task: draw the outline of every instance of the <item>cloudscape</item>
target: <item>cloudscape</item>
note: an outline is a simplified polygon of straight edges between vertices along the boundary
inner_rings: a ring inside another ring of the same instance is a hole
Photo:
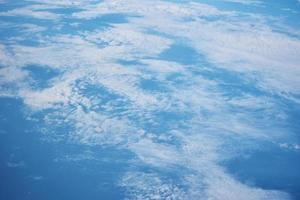
[[[17,0],[0,0],[0,200],[7,200],[167,200],[300,200],[300,2],[296,0]]]

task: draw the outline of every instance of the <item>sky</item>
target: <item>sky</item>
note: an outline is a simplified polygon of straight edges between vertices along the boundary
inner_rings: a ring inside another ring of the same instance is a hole
[[[16,1],[0,0],[0,178],[0,199],[186,199],[229,200],[300,199],[300,132],[300,2],[296,0],[140,0],[24,0]]]

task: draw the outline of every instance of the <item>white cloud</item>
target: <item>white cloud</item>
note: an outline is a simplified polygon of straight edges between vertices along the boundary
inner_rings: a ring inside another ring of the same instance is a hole
[[[161,179],[158,174],[150,173],[148,174],[144,173],[128,172],[119,185],[128,187],[129,191],[128,194],[129,192],[128,198],[131,199],[158,199],[156,200],[165,199],[185,199],[186,195],[175,185],[171,183],[169,183]]]
[[[222,1],[229,2],[238,3],[248,5],[260,5],[263,3],[261,1],[255,0],[224,0]]]
[[[0,84],[11,84],[13,83],[22,81],[27,75],[27,73],[17,68],[11,67],[3,67],[5,68],[0,68]]]
[[[29,2],[34,2],[40,4],[50,5],[59,6],[69,6],[76,7],[90,4],[97,1],[98,0],[44,0],[42,1],[38,0],[25,0]]]
[[[33,7],[29,6],[28,7],[18,8],[11,10],[3,12],[0,12],[0,16],[19,16],[30,17],[38,19],[52,20],[56,20],[59,19],[59,15],[48,11],[46,11],[41,8],[32,6]]]
[[[208,21],[199,19],[195,20],[182,22],[171,17],[165,17],[165,13],[149,12],[145,14],[145,18],[138,18],[130,20],[137,26],[152,27],[161,33],[174,35],[184,38],[193,46],[197,49],[200,54],[205,54],[211,62],[216,64],[219,67],[244,73],[251,78],[253,78],[253,74],[257,73],[258,85],[267,90],[280,93],[287,93],[295,94],[299,93],[299,84],[298,77],[300,72],[298,66],[299,60],[300,44],[299,40],[290,37],[286,35],[273,32],[271,28],[266,25],[262,17],[253,15],[245,18],[249,21],[237,20],[240,16],[237,14],[232,16],[228,14],[225,18],[221,17],[214,21]]]
[[[178,18],[183,17],[202,17],[209,16],[230,15],[234,12],[229,12],[221,11],[214,7],[209,5],[205,4],[190,2],[179,6],[173,3],[166,2],[162,1],[143,1],[142,5],[141,2],[136,0],[129,0],[125,2],[123,1],[115,0],[111,1],[105,0],[103,2],[89,6],[84,7],[84,11],[75,13],[74,14],[75,17],[88,19],[97,17],[105,14],[112,13],[119,13],[132,14],[133,16],[140,15],[144,16],[144,15],[153,17],[157,14],[159,15],[163,15],[169,18],[172,17]]]

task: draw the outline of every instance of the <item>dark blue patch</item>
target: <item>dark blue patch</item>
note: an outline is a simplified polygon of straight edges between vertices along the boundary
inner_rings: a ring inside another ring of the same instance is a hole
[[[230,97],[239,96],[246,93],[248,94],[252,94],[256,96],[260,96],[265,94],[266,93],[260,90],[260,89],[256,87],[255,80],[246,79],[248,78],[244,74],[235,72],[236,71],[230,71],[225,69],[212,67],[211,70],[206,70],[200,71],[200,74],[205,77],[218,82],[218,86],[224,95]]]
[[[285,128],[289,130],[294,133],[295,133],[293,140],[297,143],[300,143],[300,107],[298,103],[293,102],[289,100],[284,99],[282,103],[284,105],[281,105],[283,109],[287,115],[287,119],[284,121],[286,121]]]
[[[264,150],[262,151],[251,152],[250,156],[237,158],[226,163],[225,165],[230,173],[234,175],[238,179],[243,182],[247,184],[253,185],[264,189],[273,190],[280,190],[285,191],[291,194],[296,199],[300,199],[300,156],[300,152],[284,150],[272,144],[264,144]]]
[[[196,51],[192,48],[188,46],[181,44],[174,44],[168,49],[159,55],[159,58],[165,60],[170,61],[177,62],[181,64],[188,65],[194,64],[198,61],[199,57],[199,56]]]
[[[158,80],[154,79],[141,79],[139,86],[139,88],[140,88],[147,91],[154,92],[167,92],[168,90],[168,89],[163,83]]]
[[[42,89],[48,87],[49,85],[49,81],[54,78],[58,76],[61,72],[58,70],[47,67],[42,66],[30,65],[23,68],[28,71],[29,71],[30,75],[30,77],[32,80],[33,86],[38,89]]]
[[[60,14],[66,17],[72,17],[72,13],[73,14],[77,12],[79,12],[85,10],[80,8],[74,7],[67,7],[63,8],[55,8],[43,9],[43,11],[46,11],[57,14]]]
[[[60,142],[43,142],[43,136],[39,130],[45,125],[42,120],[35,121],[25,120],[23,110],[24,106],[21,100],[8,98],[0,98],[0,195],[0,199],[6,199],[15,200],[19,199],[30,200],[37,200],[42,199],[46,200],[59,199],[72,199],[76,200],[95,199],[124,199],[124,190],[116,185],[128,165],[127,160],[133,156],[126,151],[122,151],[105,147],[95,146],[93,147],[79,144],[69,143],[65,140]],[[84,152],[91,152],[98,160],[66,161],[60,160],[69,155],[80,155]],[[67,131],[62,128],[62,133]],[[48,126],[46,130],[52,130]]]
[[[118,64],[119,63],[122,65],[126,66],[139,65],[139,66],[143,65],[145,65],[137,60],[118,60]]]

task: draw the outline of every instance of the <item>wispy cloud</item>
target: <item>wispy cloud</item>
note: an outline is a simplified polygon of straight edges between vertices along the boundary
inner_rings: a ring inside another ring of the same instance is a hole
[[[29,7],[18,8],[11,10],[3,12],[0,12],[0,16],[16,16],[30,17],[38,19],[53,20],[55,20],[59,18],[59,15],[48,11],[45,11],[43,8],[45,7],[31,6],[27,6]]]

